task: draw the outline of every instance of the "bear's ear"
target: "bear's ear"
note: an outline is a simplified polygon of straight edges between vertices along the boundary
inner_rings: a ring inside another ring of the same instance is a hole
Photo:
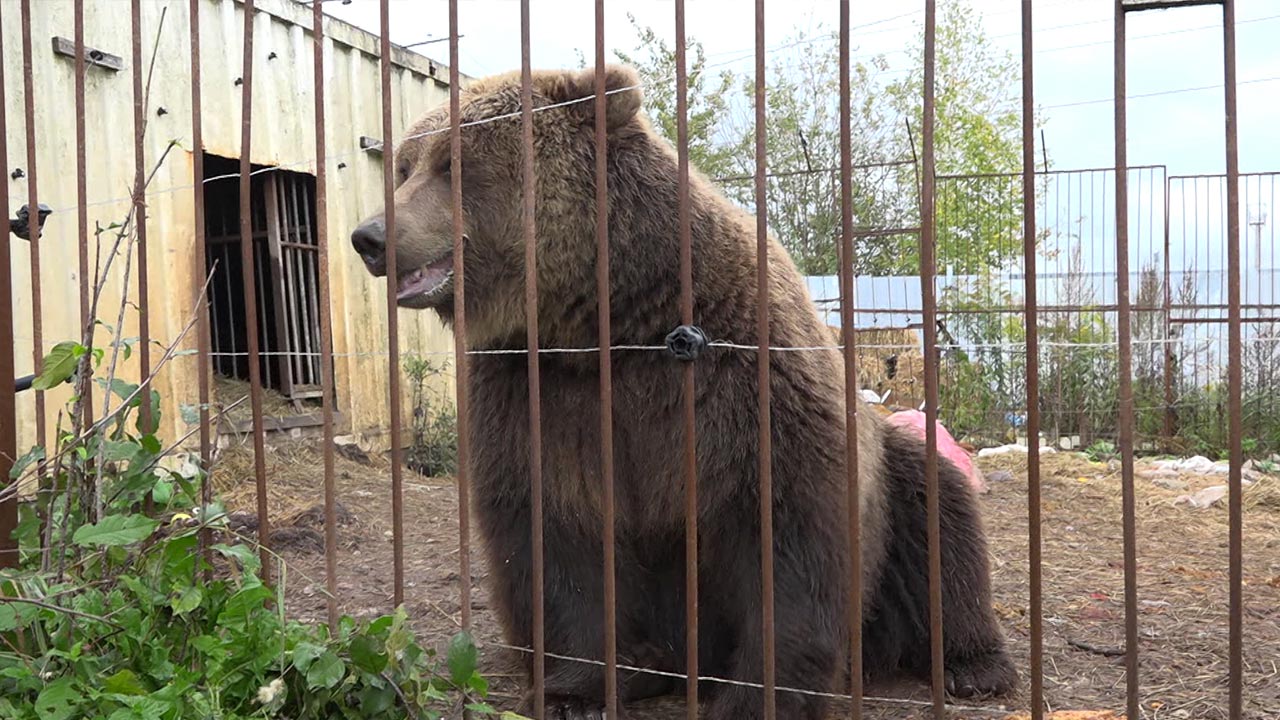
[[[605,69],[606,107],[606,129],[612,131],[630,121],[640,109],[642,100],[641,81],[636,69],[626,65],[608,64]],[[594,66],[586,69],[567,73],[549,88],[553,101],[557,103],[575,102],[570,108],[573,114],[583,119],[583,123],[594,123],[595,119],[597,77]]]

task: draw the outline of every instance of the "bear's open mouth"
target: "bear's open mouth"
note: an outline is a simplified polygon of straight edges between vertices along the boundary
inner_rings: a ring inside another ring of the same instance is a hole
[[[401,302],[418,298],[431,299],[448,288],[453,278],[453,252],[448,252],[437,260],[399,276],[397,287],[397,300]]]

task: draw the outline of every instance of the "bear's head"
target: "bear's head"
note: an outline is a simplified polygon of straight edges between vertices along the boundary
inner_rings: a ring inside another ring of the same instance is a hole
[[[524,327],[525,247],[523,224],[524,139],[521,114],[521,74],[515,72],[479,79],[460,92],[463,241],[466,306],[470,338],[482,342],[516,334]],[[593,69],[575,71],[534,71],[532,80],[538,280],[540,295],[583,286],[581,273],[594,273],[596,73]],[[398,304],[402,307],[435,310],[446,323],[453,320],[454,241],[450,117],[448,104],[427,113],[406,134],[394,153],[394,221]],[[641,100],[639,75],[629,66],[611,65],[606,68],[606,124],[611,149],[618,139],[647,137],[652,131],[639,111]],[[380,278],[388,272],[385,210],[364,220],[352,233],[351,242],[370,273]]]

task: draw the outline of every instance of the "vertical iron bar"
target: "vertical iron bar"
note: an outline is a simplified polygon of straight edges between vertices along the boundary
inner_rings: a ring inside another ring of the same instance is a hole
[[[212,455],[211,419],[209,410],[210,398],[210,355],[211,341],[210,302],[204,291],[209,285],[209,267],[206,242],[204,191],[204,158],[203,145],[199,7],[201,0],[190,0],[189,7],[192,141],[194,262],[192,278],[200,280],[193,287],[193,299],[197,304],[197,365],[199,412],[199,436],[202,478],[201,487],[201,505],[206,509],[212,502],[212,487],[209,477]],[[207,552],[211,538],[210,529],[202,528],[199,537],[199,546]]]
[[[470,494],[469,375],[465,304],[465,243],[464,236],[461,153],[461,96],[459,64],[458,0],[449,0],[450,141],[454,282],[454,329],[456,380],[456,414],[458,426],[458,441],[457,473],[459,513],[460,593],[461,623],[464,630],[469,630],[471,625],[470,512]]]
[[[134,191],[134,221],[137,234],[139,353],[140,375],[143,397],[148,399],[151,391],[150,380],[150,367],[148,248],[145,188],[145,105],[147,99],[144,94],[142,64],[142,43],[141,0],[133,0],[131,9],[133,38],[132,50],[134,110],[133,119],[135,138],[134,156],[135,166]],[[140,407],[140,416],[145,432],[150,433],[157,431],[153,426],[152,403],[145,398]]]
[[[16,377],[14,342],[0,343],[0,377],[5,379],[0,385],[0,489],[7,489],[17,482],[9,479],[10,470],[17,456],[16,409],[16,386],[9,383],[8,378]],[[0,235],[0,337],[14,338],[11,251],[11,236],[6,228]],[[17,567],[19,562],[17,540],[11,536],[17,525],[17,496],[0,502],[0,568]],[[0,177],[8,177],[7,81],[2,61],[0,64]],[[0,192],[0,218],[6,219],[10,217],[9,195]],[[0,58],[4,57],[3,33],[0,33]],[[5,9],[0,6],[0,19]]]
[[[543,547],[542,438],[541,421],[537,278],[536,215],[536,188],[530,29],[530,0],[521,0],[521,115],[523,158],[522,169],[522,228],[526,251],[525,262],[525,287],[530,426],[530,474],[532,553],[532,605],[533,683],[535,718],[541,720],[545,717],[545,659],[543,591],[544,568]]]
[[[33,65],[31,0],[21,0],[24,85],[24,103],[27,152],[27,177],[29,218],[36,221],[38,217],[38,199],[35,95]],[[38,229],[29,236],[32,330],[33,374],[38,375],[43,371],[43,329],[40,251],[42,230]],[[45,396],[43,390],[35,389],[35,445],[46,446],[46,429]]]
[[[399,607],[403,601],[404,579],[404,556],[401,414],[401,397],[397,301],[398,281],[393,169],[394,165],[394,153],[391,99],[391,57],[389,0],[380,0],[380,45],[383,177],[385,210],[386,254],[389,372],[393,539],[393,603]]]
[[[862,582],[859,462],[857,418],[858,412],[855,311],[856,299],[853,284],[853,197],[852,170],[850,29],[851,13],[849,0],[840,0],[840,140],[841,244],[839,276],[840,283],[845,394],[847,498],[850,590],[849,617],[851,719],[858,720],[862,717],[863,673],[862,664]]]
[[[763,657],[764,719],[771,720],[776,717],[775,680],[776,676],[775,657],[772,478],[770,355],[767,212],[767,186],[765,26],[765,0],[755,0],[755,197],[757,248],[758,425],[758,469],[760,486],[761,554],[761,597],[763,629]]]
[[[1172,336],[1171,238],[1170,221],[1170,180],[1166,171],[1164,186],[1164,225],[1163,252],[1164,256],[1163,279],[1163,332],[1162,337],[1164,341],[1163,355],[1164,407],[1163,432],[1165,438],[1163,452],[1171,452],[1173,439],[1175,432],[1174,366]],[[1185,246],[1185,237],[1179,239]],[[1185,235],[1185,219],[1182,233]],[[1183,204],[1185,217],[1185,201]]]
[[[608,102],[605,61],[604,22],[604,0],[595,0],[595,86],[594,95],[595,176],[599,365],[600,397],[601,467],[603,491],[604,636],[605,692],[606,717],[615,718],[618,714],[616,611],[615,505],[611,344],[611,320],[608,223],[609,219],[607,137],[607,106]]]
[[[925,0],[925,21],[922,139],[921,232],[921,249],[920,264],[923,314],[926,423],[926,473],[930,637],[933,716],[940,719],[945,716],[941,589],[940,523],[939,504],[937,426],[938,397],[937,312],[934,277],[936,270],[935,185],[936,181],[934,136],[935,110],[936,0]]]
[[[82,344],[87,347],[93,344],[94,326],[90,308],[91,296],[95,282],[91,282],[89,258],[89,232],[87,191],[86,90],[85,86],[86,66],[84,0],[76,0],[73,4],[73,31],[76,57],[74,64],[75,71],[74,87],[76,160],[77,232],[77,246],[79,285],[79,304]],[[91,358],[86,357],[81,365],[86,375],[78,379],[78,390],[81,400],[81,427],[89,428],[93,418],[92,386],[93,364]],[[36,206],[31,206],[31,218],[36,218]]]
[[[1115,1],[1114,75],[1115,116],[1116,252],[1119,349],[1119,440],[1122,469],[1125,607],[1127,717],[1140,717],[1139,697],[1135,498],[1134,493],[1134,406],[1132,382],[1132,342],[1129,264],[1126,66],[1126,20],[1122,0]]]
[[[1243,712],[1243,688],[1242,627],[1243,621],[1242,570],[1243,557],[1242,536],[1242,481],[1243,459],[1241,296],[1241,241],[1239,207],[1239,182],[1235,0],[1223,0],[1227,208],[1228,314],[1228,357],[1229,503],[1229,614],[1229,717],[1233,720],[1240,720]]]
[[[1031,720],[1040,720],[1043,716],[1043,642],[1041,513],[1039,372],[1037,258],[1035,188],[1035,148],[1033,29],[1032,0],[1022,0],[1022,123],[1023,165],[1022,169],[1024,266],[1024,310],[1026,341],[1026,373],[1028,464],[1028,527],[1030,578],[1030,628]]]
[[[325,559],[328,623],[331,630],[336,630],[339,617],[337,598],[336,492],[333,441],[333,356],[330,299],[327,193],[326,103],[324,79],[324,33],[322,4],[313,2],[313,74],[316,159],[314,236],[318,249],[318,277],[320,337],[323,439],[325,538]]]
[[[256,492],[258,523],[258,538],[264,583],[270,584],[271,580],[269,541],[270,530],[268,513],[265,459],[265,437],[262,398],[263,390],[260,372],[258,306],[255,278],[256,259],[251,212],[251,107],[252,97],[254,0],[245,0],[243,10],[244,16],[242,72],[241,151],[239,175],[239,214],[242,281],[245,304],[245,314],[253,430],[254,435]]]
[[[698,512],[696,446],[696,391],[694,363],[684,363],[683,377],[686,585],[686,720],[698,720]],[[681,319],[683,324],[694,325],[690,191],[689,186],[688,90],[687,72],[685,0],[675,0],[675,25],[677,93],[678,209],[680,252]]]

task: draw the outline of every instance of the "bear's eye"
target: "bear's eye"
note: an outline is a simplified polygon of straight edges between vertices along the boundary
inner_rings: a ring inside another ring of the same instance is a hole
[[[452,168],[451,156],[446,156],[437,162],[435,170],[437,174],[443,176],[450,175]]]
[[[406,162],[402,162],[398,164],[396,172],[398,181],[402,183],[408,180],[410,173],[410,165]]]

